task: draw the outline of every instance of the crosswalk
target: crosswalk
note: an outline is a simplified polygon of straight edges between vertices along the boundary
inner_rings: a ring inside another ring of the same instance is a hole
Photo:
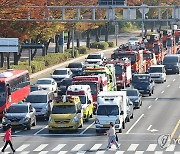
[[[150,153],[157,154],[180,154],[180,147],[177,148],[175,147],[180,145],[171,144],[168,148],[164,149],[160,149],[158,145],[156,144],[151,144],[143,145],[143,146],[137,143],[138,144],[132,143],[134,144],[125,145],[121,144],[119,149],[118,151],[114,145],[112,145],[111,149],[107,150],[106,148],[106,144],[104,143],[100,143],[88,146],[88,145],[81,143],[76,144],[71,147],[71,145],[65,144],[58,144],[58,143],[55,145],[43,143],[43,144],[33,146],[33,148],[31,147],[32,143],[28,144],[29,143],[23,144],[18,147],[14,146],[16,147],[16,153],[21,154],[29,154],[33,153],[44,154],[66,154],[70,153],[75,154],[83,154],[87,153],[100,154],[106,154],[110,153],[119,154],[126,154],[130,153],[137,154],[147,154],[145,153],[152,154]],[[10,153],[11,150],[9,146],[8,146],[5,153],[3,154],[7,154]],[[1,146],[0,151],[2,148]]]

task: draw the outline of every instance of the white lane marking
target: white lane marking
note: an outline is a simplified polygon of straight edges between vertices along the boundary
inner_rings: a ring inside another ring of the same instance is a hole
[[[173,79],[173,83],[175,80],[177,79]]]
[[[85,133],[92,125],[94,125],[95,122],[94,122],[88,126],[85,130],[80,133],[81,135]]]
[[[96,144],[89,150],[92,151],[97,151],[100,147],[102,144]]]
[[[135,151],[139,144],[131,144],[129,148],[128,147],[127,151]]]
[[[136,151],[135,154],[143,154],[145,152],[143,151]]]
[[[48,127],[48,125],[46,126],[35,133],[33,134],[36,135],[40,132],[44,130],[44,129]]]
[[[45,154],[49,152],[50,151],[43,151],[39,152],[39,154]]]
[[[79,151],[77,152],[75,153],[77,154],[84,154],[88,151]]]
[[[180,152],[174,152],[174,154],[180,154]]]
[[[164,93],[164,91],[160,92],[163,93]]]
[[[61,151],[57,154],[65,154],[69,151]]]
[[[59,151],[67,144],[59,144],[53,149],[51,150],[53,151]]]
[[[19,154],[27,154],[31,152],[29,151],[24,151]]]
[[[72,151],[78,151],[86,144],[78,144],[72,149],[70,150]]]
[[[157,101],[159,99],[157,98],[154,100]]]
[[[106,152],[104,151],[100,151],[96,152],[96,154],[104,154]]]
[[[43,149],[49,144],[42,144],[40,145],[35,149],[32,151],[42,151],[42,149]]]
[[[126,133],[126,134],[130,134],[129,133],[133,128],[140,120],[144,115],[143,113],[137,120]]]
[[[25,144],[21,145],[18,149],[17,147],[16,151],[22,151],[29,146],[31,145],[29,144]]]
[[[180,86],[179,87],[180,89]]]
[[[114,154],[124,154],[125,151],[118,151]]]
[[[170,87],[170,85],[167,85],[167,87]]]
[[[172,144],[168,147],[167,147],[165,151],[174,151],[175,147],[175,144]]]
[[[152,125],[151,125],[146,129],[149,131],[151,129]]]
[[[16,134],[17,133],[23,132],[21,131],[15,131],[14,133]]]
[[[153,154],[163,154],[163,151],[157,151]]]
[[[155,151],[156,146],[158,145],[156,144],[150,144],[147,149],[146,151]]]
[[[153,106],[151,105],[147,108],[149,109]]]

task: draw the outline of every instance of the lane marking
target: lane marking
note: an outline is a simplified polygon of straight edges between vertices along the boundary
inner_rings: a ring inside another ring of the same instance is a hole
[[[167,87],[170,87],[170,85],[167,85]]]
[[[139,144],[131,144],[129,148],[128,147],[127,151],[135,151]]]
[[[49,152],[50,151],[42,151],[38,154],[45,154]]]
[[[16,151],[22,151],[29,146],[31,145],[29,144],[25,144],[21,145],[18,149],[17,147]]]
[[[41,151],[47,146],[49,145],[47,144],[42,144],[40,145],[35,149],[32,151]]]
[[[50,151],[59,151],[67,144],[58,144],[55,148]]]
[[[69,151],[61,151],[57,154],[65,154]]]
[[[157,101],[159,99],[157,98],[154,100]]]
[[[33,134],[36,135],[40,132],[47,128],[48,126],[49,125],[46,126],[35,133]]]
[[[175,144],[171,144],[171,145],[167,147],[165,151],[174,151],[176,145]]]
[[[144,115],[143,113],[137,120],[126,133],[126,134],[130,134],[129,133],[140,120]]]
[[[153,106],[151,105],[147,108],[149,109]]]
[[[152,125],[151,125],[146,129],[149,131],[151,129]]]
[[[164,91],[160,92],[163,93],[164,93]]]
[[[143,151],[136,151],[135,154],[143,154],[145,152]]]
[[[80,133],[80,135],[84,134],[92,125],[94,125],[95,122],[94,122],[88,126],[85,130]]]
[[[180,118],[176,125],[172,133],[171,132],[170,140],[172,140],[180,124]]]
[[[100,148],[102,144],[96,144],[89,150],[92,151],[96,151]]]
[[[114,154],[124,154],[125,151],[118,151]]]
[[[175,80],[177,79],[173,79],[173,83]]]
[[[72,149],[70,150],[72,151],[78,151],[86,144],[78,144]]]
[[[180,86],[179,87],[180,89]]]
[[[157,144],[149,144],[149,145],[146,151],[155,151],[155,149],[157,146]]]

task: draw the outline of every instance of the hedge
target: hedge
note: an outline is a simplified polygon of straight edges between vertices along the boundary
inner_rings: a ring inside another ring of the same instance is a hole
[[[94,43],[90,43],[90,48],[95,48],[104,50],[108,48],[109,46],[110,45],[106,42],[92,42]]]
[[[81,46],[77,49],[79,50],[79,54],[87,54],[88,50],[88,48],[86,47]]]
[[[107,42],[109,47],[115,47],[115,46],[114,42]]]

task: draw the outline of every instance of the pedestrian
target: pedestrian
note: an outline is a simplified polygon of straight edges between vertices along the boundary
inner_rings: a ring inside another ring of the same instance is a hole
[[[108,140],[107,149],[111,148],[111,143],[115,144],[117,149],[121,148],[120,147],[118,144],[117,140],[116,139],[116,134],[114,126],[114,123],[112,122],[110,122],[110,128],[107,132]]]
[[[11,133],[11,125],[7,125],[6,131],[4,136],[3,140],[5,143],[4,147],[3,147],[2,151],[3,153],[6,148],[8,144],[9,144],[14,154],[15,151],[11,142],[12,138]]]

